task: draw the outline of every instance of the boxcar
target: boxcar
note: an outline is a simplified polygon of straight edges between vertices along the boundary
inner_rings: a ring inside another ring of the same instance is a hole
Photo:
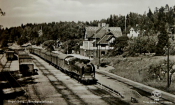
[[[18,54],[19,65],[19,69],[20,73],[24,76],[28,76],[32,75],[37,74],[37,70],[35,69],[34,68],[34,64],[32,59],[30,55],[29,57],[29,54],[27,52],[23,51],[19,51]]]
[[[58,59],[58,54],[52,53],[51,52],[52,59],[52,63],[56,68]]]
[[[47,51],[43,49],[40,51],[40,57],[44,59],[46,58],[45,52]]]
[[[73,56],[65,54],[59,54],[58,57],[57,61],[58,59],[57,64],[60,68],[61,69],[65,71],[68,71],[68,68],[65,62],[65,59],[70,57],[74,57]]]

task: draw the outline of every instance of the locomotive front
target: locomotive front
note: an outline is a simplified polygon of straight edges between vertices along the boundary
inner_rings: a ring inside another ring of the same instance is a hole
[[[81,80],[88,83],[96,83],[97,81],[97,79],[95,77],[95,68],[93,64],[91,63],[89,63],[85,64],[82,68],[82,73],[83,71]]]
[[[71,74],[73,74],[74,78],[76,76],[79,81],[83,83],[96,83],[97,81],[97,79],[95,77],[95,68],[93,64],[89,62],[91,61],[88,59],[82,59],[74,57],[70,57],[72,58],[68,57],[70,58],[66,59],[66,64],[67,64],[69,65],[69,69],[68,69]]]

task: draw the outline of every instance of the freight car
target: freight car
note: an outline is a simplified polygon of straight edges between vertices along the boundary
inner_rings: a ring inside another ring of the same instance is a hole
[[[37,73],[37,69],[34,69],[34,64],[32,60],[31,56],[29,56],[29,54],[27,52],[23,51],[18,51],[18,55],[19,65],[19,69],[20,73],[24,76],[29,76],[38,74]]]
[[[37,48],[34,48],[30,49],[30,52],[42,58],[50,64],[54,66],[71,77],[75,78],[76,79],[80,82],[84,83],[93,84],[97,82],[97,79],[95,77],[95,68],[93,64],[92,63],[91,64],[89,59],[83,59],[75,57],[71,55],[63,54],[57,54],[50,52],[47,51],[42,49]]]

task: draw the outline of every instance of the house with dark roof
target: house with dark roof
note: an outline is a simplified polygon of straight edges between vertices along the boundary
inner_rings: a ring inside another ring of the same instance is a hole
[[[95,27],[89,26],[85,28],[86,32],[85,30],[85,35],[84,39],[83,44],[84,45],[80,46],[80,54],[86,56],[92,57],[96,57],[100,55],[104,55],[108,53],[108,51],[113,49],[112,45],[116,38],[122,36],[122,32],[120,27],[109,27],[109,25],[105,23],[99,23],[97,27]]]

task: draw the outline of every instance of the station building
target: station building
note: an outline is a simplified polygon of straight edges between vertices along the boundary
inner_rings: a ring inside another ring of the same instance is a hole
[[[94,27],[95,26],[91,26],[85,27],[85,32],[83,44],[84,45],[80,46],[80,54],[84,56],[91,57],[96,57],[104,55],[108,53],[108,51],[112,50],[114,48],[113,45],[113,44],[116,39],[117,38],[121,36],[122,36],[122,32],[120,27],[109,27],[109,24],[103,23],[98,23],[98,26]]]

